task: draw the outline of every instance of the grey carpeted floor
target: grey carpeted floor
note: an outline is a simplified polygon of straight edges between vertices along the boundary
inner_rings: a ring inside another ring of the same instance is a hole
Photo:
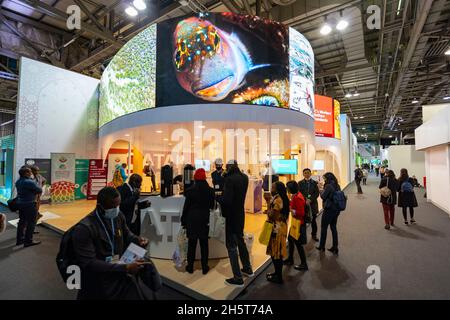
[[[367,186],[363,186],[364,196],[357,195],[355,185],[346,190],[349,197],[348,209],[341,214],[338,223],[340,254],[337,258],[328,252],[321,254],[314,249],[315,243],[311,241],[306,247],[310,270],[302,274],[291,267],[284,269],[285,285],[278,285],[266,282],[264,272],[249,286],[239,299],[450,299],[450,220],[448,215],[424,200],[422,190],[416,190],[419,206],[416,211],[417,226],[404,226],[400,210],[396,211],[396,229],[388,231],[384,229],[384,221],[378,193],[378,179],[371,176]],[[42,245],[25,249],[15,247],[15,228],[9,225],[7,231],[0,236],[0,299],[74,299],[76,294],[66,289],[60,278],[55,265],[55,257],[58,249],[60,236],[52,231],[38,227],[41,233],[35,237],[43,241]],[[369,276],[366,272],[369,265],[378,265],[381,270],[381,290],[368,290],[366,283]],[[159,299],[184,299],[189,298],[165,286],[158,295]],[[8,213],[8,220],[16,218],[15,214]],[[329,234],[327,248],[331,246],[331,234]],[[300,259],[295,255],[296,263]],[[267,271],[273,270],[270,265]]]

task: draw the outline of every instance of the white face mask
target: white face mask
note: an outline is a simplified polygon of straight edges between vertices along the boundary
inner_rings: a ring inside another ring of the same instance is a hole
[[[119,207],[114,207],[116,208],[113,208],[105,210],[105,217],[109,219],[113,219],[115,218],[119,215],[120,209]]]

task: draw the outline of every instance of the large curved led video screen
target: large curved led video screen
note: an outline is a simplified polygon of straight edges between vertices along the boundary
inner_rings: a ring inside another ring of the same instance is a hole
[[[171,19],[150,27],[128,42],[111,61],[101,78],[99,126],[120,116],[147,108],[189,104],[234,103],[285,108],[300,111],[314,118],[314,58],[312,49],[309,43],[299,32],[280,23],[258,17],[228,13],[209,13]]]
[[[114,57],[104,71],[101,79],[100,86],[99,119],[99,127],[111,121],[120,116],[134,112],[150,108],[155,107],[155,97],[156,83],[155,79],[156,71],[156,25],[151,25],[124,45]]]

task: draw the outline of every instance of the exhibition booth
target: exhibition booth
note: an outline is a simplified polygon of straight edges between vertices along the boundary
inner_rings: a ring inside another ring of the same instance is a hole
[[[153,205],[142,213],[142,234],[150,239],[149,252],[167,283],[197,298],[232,299],[244,289],[225,286],[224,280],[232,276],[222,235],[210,238],[211,271],[204,277],[198,269],[192,275],[174,265],[172,257],[176,245],[184,199],[170,183],[170,191],[163,197],[149,190],[161,190],[163,182],[161,168],[170,164],[171,179],[179,175],[186,180],[185,165],[205,168],[209,178],[216,158],[238,160],[240,169],[249,175],[250,182],[247,194],[245,235],[255,273],[259,273],[270,261],[263,246],[256,241],[266,218],[262,211],[262,178],[269,172],[279,175],[282,181],[300,180],[302,168],[313,166],[316,153],[314,145],[314,57],[310,44],[300,33],[279,23],[262,18],[223,13],[176,18],[150,26],[124,45],[111,61],[99,80],[51,66],[25,58],[21,59],[20,79],[16,128],[15,173],[24,164],[37,164],[48,171],[50,205],[43,204],[40,211],[53,214],[55,218],[44,221],[46,225],[63,233],[94,208],[96,192],[112,182],[113,173],[122,163],[126,164],[125,175],[136,173],[143,175],[145,166],[151,166],[156,176],[155,187],[149,177],[144,177],[143,190]]]
[[[415,130],[416,151],[424,153],[425,162],[426,184],[426,188],[427,200],[431,202],[438,207],[450,215],[450,199],[448,195],[450,194],[450,103],[444,104],[423,106],[423,124]]]

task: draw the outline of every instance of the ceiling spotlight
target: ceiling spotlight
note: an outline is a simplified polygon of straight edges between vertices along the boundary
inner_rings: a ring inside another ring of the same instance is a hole
[[[336,26],[336,29],[340,31],[342,31],[347,28],[349,24],[346,20],[342,19],[341,19]]]
[[[389,138],[392,138],[394,136],[390,135]]]
[[[125,11],[129,16],[134,17],[138,15],[138,12],[134,7],[130,6],[126,8]]]
[[[284,132],[290,132],[292,130],[288,129],[284,129]]]
[[[420,102],[415,98],[414,98],[411,103],[414,104],[416,104]]]
[[[444,97],[443,100],[450,100],[450,95],[448,95]]]
[[[366,118],[363,116],[358,117],[361,119],[362,119]]]
[[[157,129],[156,133],[160,134],[164,132],[162,130],[158,130]]]
[[[320,30],[320,33],[323,35],[327,35],[331,33],[332,29],[327,23],[325,23]]]
[[[134,7],[139,10],[141,11],[146,9],[147,7],[144,1],[145,0],[134,0],[133,3]]]
[[[445,53],[445,55],[450,56],[450,49],[449,47]]]
[[[352,95],[349,91],[345,96],[347,98],[353,97],[352,96]]]
[[[356,116],[355,115],[354,119],[358,119],[360,117]]]
[[[164,138],[163,141],[169,141],[169,139],[168,138]]]
[[[357,90],[355,90],[355,94],[354,92],[353,96],[356,97],[360,96],[360,92],[359,94]]]

